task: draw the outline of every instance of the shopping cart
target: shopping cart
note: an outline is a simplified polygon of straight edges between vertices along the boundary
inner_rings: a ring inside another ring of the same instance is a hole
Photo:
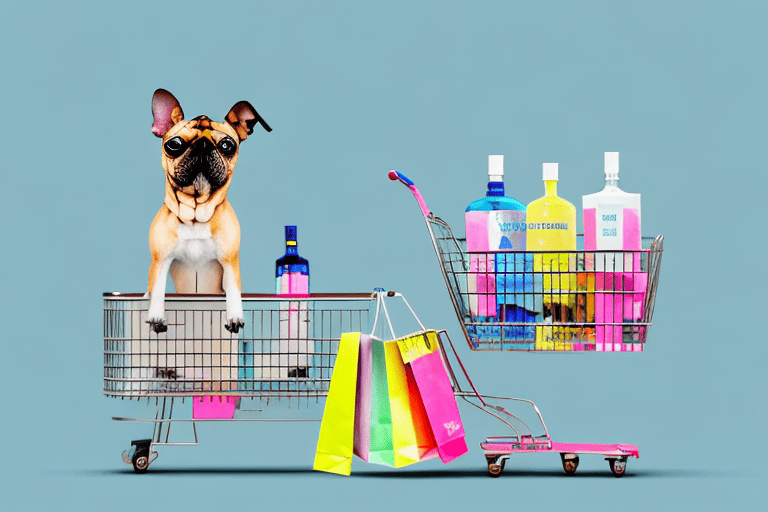
[[[284,295],[242,294],[245,327],[235,334],[225,329],[226,305],[224,296],[167,294],[165,302],[168,331],[156,334],[147,322],[148,299],[141,294],[104,293],[104,394],[108,397],[149,402],[150,419],[114,417],[117,421],[151,423],[154,430],[151,438],[132,441],[131,448],[123,453],[123,460],[142,473],[157,456],[156,447],[198,445],[196,422],[205,421],[320,421],[306,416],[316,411],[319,400],[327,395],[340,336],[344,332],[366,331],[376,296],[375,292],[366,294],[334,294]],[[177,423],[191,423],[191,429],[176,430],[171,438],[172,426]],[[288,407],[269,408],[276,401]],[[275,409],[281,415],[267,414]],[[180,438],[190,439],[184,442],[175,442]]]
[[[450,296],[464,336],[471,350],[581,351],[641,351],[653,316],[664,235],[645,240],[646,250],[605,252],[587,251],[563,251],[543,253],[511,252],[467,253],[466,240],[455,237],[449,225],[430,211],[416,185],[403,174],[393,170],[388,175],[391,180],[401,182],[411,190],[423,215]],[[457,395],[469,400],[474,397],[487,412],[498,411],[500,419],[513,429],[515,435],[490,437],[480,445],[486,456],[490,476],[499,476],[512,453],[559,453],[566,474],[573,475],[578,467],[580,454],[601,454],[608,460],[611,471],[618,477],[625,475],[627,457],[640,457],[637,446],[622,444],[561,443],[552,441],[537,406],[530,400],[491,397],[498,400],[512,400],[530,405],[536,413],[534,423],[542,433],[533,434],[528,424],[499,406],[490,404],[473,389],[474,394],[458,390]],[[541,263],[548,260],[556,262],[548,268]]]
[[[430,211],[413,182],[397,171],[391,171],[388,177],[408,186],[418,203],[425,220],[449,294],[463,333],[472,350],[573,351],[642,351],[653,316],[663,245],[663,235],[642,239],[645,249],[637,251],[545,251],[536,253],[520,251],[498,252],[468,252],[466,240],[455,237],[449,225]],[[583,237],[579,234],[577,245],[583,246]]]

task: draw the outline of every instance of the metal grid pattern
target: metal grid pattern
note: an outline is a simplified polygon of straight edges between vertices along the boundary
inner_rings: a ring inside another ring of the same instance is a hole
[[[609,251],[507,252],[467,253],[465,240],[455,238],[447,222],[429,213],[427,224],[455,310],[471,349],[478,350],[569,351],[642,351],[653,315],[664,237],[643,238],[643,251]],[[579,235],[578,246],[584,246]]]
[[[284,297],[268,295],[243,295],[245,326],[238,334],[225,330],[226,305],[224,296],[191,296],[168,294],[165,303],[168,332],[157,334],[151,330],[147,320],[148,299],[138,294],[104,294],[104,394],[110,397],[133,398],[201,396],[224,394],[255,398],[286,397],[319,397],[327,395],[340,337],[343,332],[367,332],[375,304],[375,294],[310,295],[306,297]]]

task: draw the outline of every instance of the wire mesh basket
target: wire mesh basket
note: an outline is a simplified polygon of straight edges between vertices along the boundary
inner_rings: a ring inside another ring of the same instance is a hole
[[[109,397],[133,398],[225,395],[256,398],[283,397],[326,397],[341,333],[368,330],[375,294],[313,294],[305,296],[243,295],[245,327],[237,334],[225,330],[226,305],[224,296],[179,295],[168,294],[165,301],[168,332],[156,334],[147,323],[148,300],[141,294],[117,294],[104,294],[104,394]]]
[[[458,317],[471,348],[475,350],[574,351],[642,351],[653,315],[664,237],[643,238],[643,249],[638,251],[621,251],[467,252],[465,240],[454,237],[449,224],[430,213],[426,219],[444,277]],[[584,246],[579,234],[577,246]]]

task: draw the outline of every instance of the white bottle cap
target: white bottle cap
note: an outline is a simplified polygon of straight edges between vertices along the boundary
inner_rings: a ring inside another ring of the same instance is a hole
[[[558,181],[558,163],[543,163],[543,181]]]
[[[503,181],[503,163],[504,155],[488,155],[488,167],[489,181],[495,182],[499,182]]]
[[[619,152],[605,152],[604,168],[606,177],[606,181],[611,180],[618,180],[619,168]]]

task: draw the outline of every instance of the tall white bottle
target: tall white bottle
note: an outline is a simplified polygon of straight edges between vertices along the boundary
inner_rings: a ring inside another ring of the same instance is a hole
[[[631,343],[631,332],[624,341],[622,327],[618,324],[640,320],[642,316],[641,310],[647,286],[647,274],[641,273],[641,194],[623,192],[618,186],[619,152],[606,152],[604,165],[605,175],[605,186],[600,192],[583,196],[584,232],[584,243],[586,251],[608,251],[595,253],[596,286],[595,300],[596,332],[596,351],[642,350],[642,344]]]

